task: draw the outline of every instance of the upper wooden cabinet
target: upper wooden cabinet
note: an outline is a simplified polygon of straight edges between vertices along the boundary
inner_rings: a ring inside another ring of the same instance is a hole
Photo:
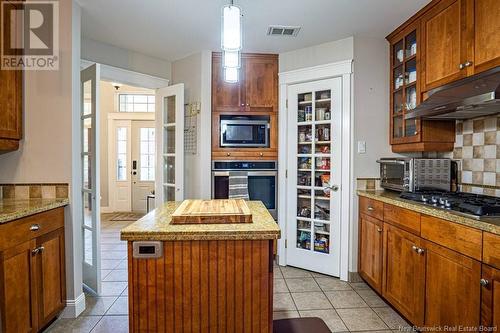
[[[475,74],[495,67],[500,66],[500,8],[498,0],[474,0],[474,55],[473,68]]]
[[[224,81],[221,53],[214,53],[212,61],[212,112],[222,112],[226,111],[239,112],[249,111],[258,112],[276,112],[278,108],[278,56],[271,54],[242,54],[242,66],[239,70],[239,81],[236,83],[228,83]]]
[[[0,69],[0,154],[19,149],[19,141],[22,137],[22,120],[23,98],[23,78],[22,71],[18,70],[8,70]]]

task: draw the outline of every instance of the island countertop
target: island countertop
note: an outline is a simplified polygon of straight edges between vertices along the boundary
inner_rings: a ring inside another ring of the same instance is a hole
[[[171,224],[171,215],[182,202],[167,202],[134,223],[121,230],[121,239],[127,241],[149,240],[162,241],[201,240],[253,240],[276,239],[280,238],[280,228],[261,201],[248,201],[247,203],[252,215],[253,223],[197,224]]]
[[[50,199],[17,199],[13,198],[11,199],[0,199],[0,224],[6,223],[28,216],[43,212],[68,205],[70,201],[66,198]]]

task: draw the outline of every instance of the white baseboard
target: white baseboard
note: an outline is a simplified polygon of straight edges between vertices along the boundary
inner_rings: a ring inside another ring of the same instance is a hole
[[[62,318],[76,318],[84,311],[86,307],[85,294],[82,292],[76,299],[72,300],[71,299],[67,300],[66,301],[66,306],[60,316]]]
[[[100,211],[101,209],[101,213],[112,213],[114,212],[112,208],[108,206],[101,206]]]

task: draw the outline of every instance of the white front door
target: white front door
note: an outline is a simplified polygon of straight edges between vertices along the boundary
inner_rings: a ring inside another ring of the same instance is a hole
[[[287,247],[286,264],[334,276],[339,276],[340,268],[340,260],[341,166],[341,136],[342,78],[331,79],[293,85],[288,87],[288,161],[287,165],[288,175],[287,181],[288,195],[287,229]]]
[[[100,197],[99,158],[100,154],[99,143],[99,94],[100,70],[99,64],[95,64],[81,71],[81,132],[81,162],[83,182],[82,183],[82,197],[83,203],[82,207],[83,229],[83,283],[97,294],[101,293],[100,246]]]
[[[147,197],[154,190],[155,184],[155,170],[156,166],[155,161],[155,148],[156,144],[155,137],[155,121],[132,121],[131,133],[132,141],[131,149],[132,165],[131,182],[132,180],[132,210],[135,212],[146,212],[147,208]]]
[[[110,188],[110,191],[114,191],[113,199],[114,198],[113,210],[119,212],[128,212],[132,210],[131,199],[131,136],[132,138],[131,124],[130,120],[115,120],[112,129],[113,127],[112,135],[114,136],[111,141],[113,146],[110,150],[112,155],[109,159],[113,166],[112,172],[109,176],[115,180],[114,188]]]
[[[155,118],[156,122],[157,157],[156,180],[156,207],[160,207],[165,201],[182,201],[184,198],[184,175],[183,171],[184,167],[184,84],[177,84],[172,86],[161,88],[156,91],[156,114]]]

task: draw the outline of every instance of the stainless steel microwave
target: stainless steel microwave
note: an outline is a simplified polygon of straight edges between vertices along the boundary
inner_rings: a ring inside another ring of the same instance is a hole
[[[452,164],[452,160],[448,159],[403,158],[383,158],[376,161],[380,164],[380,169],[381,187],[387,189],[403,192],[403,191],[412,192],[427,190],[437,190],[450,191],[452,186],[452,175],[454,174]]]
[[[221,118],[220,123],[220,146],[228,148],[233,147],[249,147],[262,148],[270,146],[269,138],[270,124],[269,119],[255,119],[246,117],[242,118],[234,117],[236,118],[227,119]]]

